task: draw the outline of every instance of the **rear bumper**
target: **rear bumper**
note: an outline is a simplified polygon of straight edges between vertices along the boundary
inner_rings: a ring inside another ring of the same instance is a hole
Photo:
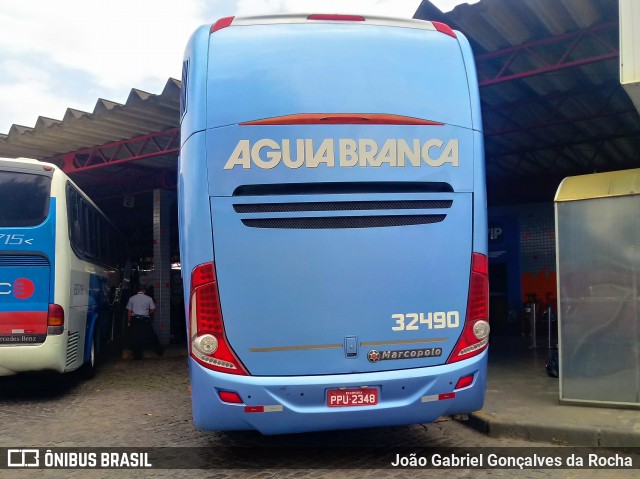
[[[36,345],[4,345],[0,346],[0,376],[7,376],[30,371],[42,371],[46,370],[60,372],[64,372],[66,364],[66,342],[67,336],[66,333],[62,335],[48,336],[43,343]]]
[[[208,370],[190,358],[190,369],[194,423],[198,430],[238,430],[255,429],[264,434],[278,434],[327,430],[400,425],[432,422],[441,416],[468,413],[482,408],[486,383],[487,350],[476,357],[450,365],[387,372],[343,375],[281,377],[252,377],[228,375]],[[364,386],[379,388],[379,403],[374,406],[327,407],[327,390],[338,388],[357,388]],[[222,402],[218,394],[219,390],[238,392],[244,404],[233,404]],[[473,383],[465,388],[454,390],[458,379],[474,373]]]

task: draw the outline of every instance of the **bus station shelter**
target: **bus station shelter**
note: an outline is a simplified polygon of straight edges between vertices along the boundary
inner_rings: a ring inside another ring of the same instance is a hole
[[[556,306],[555,240],[552,200],[560,182],[568,176],[628,169],[640,165],[640,118],[632,98],[621,84],[621,24],[620,8],[633,0],[484,0],[443,13],[428,0],[422,1],[413,17],[443,22],[464,33],[473,47],[479,78],[485,139],[490,231],[489,239],[492,329],[495,333],[524,334],[523,302],[534,300],[542,322],[542,312]],[[0,157],[31,157],[59,165],[123,231],[129,240],[132,256],[138,264],[143,282],[152,287],[158,310],[160,340],[165,344],[177,338],[182,330],[180,278],[178,250],[176,194],[177,160],[179,149],[179,117],[180,81],[169,78],[162,92],[150,93],[133,88],[124,104],[98,99],[92,112],[68,109],[62,119],[38,117],[34,126],[13,125],[6,134],[0,134]]]

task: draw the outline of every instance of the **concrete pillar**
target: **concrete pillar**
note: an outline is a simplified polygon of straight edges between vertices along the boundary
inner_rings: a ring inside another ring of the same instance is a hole
[[[153,193],[153,212],[154,276],[154,300],[156,307],[154,326],[161,344],[166,345],[170,343],[170,311],[171,307],[170,286],[170,205],[173,198],[169,191],[157,189]]]

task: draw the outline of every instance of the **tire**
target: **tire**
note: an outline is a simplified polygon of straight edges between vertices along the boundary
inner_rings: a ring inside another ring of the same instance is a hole
[[[82,378],[87,379],[91,379],[95,377],[97,366],[97,354],[96,339],[95,334],[92,337],[90,353],[88,360],[81,366],[80,370],[80,374]]]

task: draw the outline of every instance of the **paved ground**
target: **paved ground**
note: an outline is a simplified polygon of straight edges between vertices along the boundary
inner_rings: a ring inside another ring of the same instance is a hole
[[[409,477],[490,478],[546,478],[637,477],[639,470],[605,470],[501,469],[454,469],[446,471],[414,469],[372,469],[369,464],[376,459],[365,446],[375,446],[377,451],[407,453],[429,447],[484,447],[487,453],[502,447],[547,446],[516,439],[491,438],[454,421],[446,420],[434,424],[405,427],[268,437],[255,433],[208,433],[195,431],[192,424],[186,358],[180,356],[138,361],[116,359],[104,365],[93,380],[83,381],[73,375],[61,376],[37,375],[0,379],[0,447],[103,447],[172,448],[152,450],[174,455],[189,455],[206,469],[164,469],[127,471],[107,470],[0,470],[1,478],[37,477],[207,477],[219,479],[245,477],[260,479],[272,478],[372,477],[381,478]],[[271,464],[266,468],[250,468],[261,461]],[[270,463],[270,457],[279,455],[282,462]],[[317,450],[328,446],[337,447],[330,450]],[[556,447],[551,452],[562,451]]]
[[[473,415],[472,422],[479,430],[495,437],[517,437],[523,439],[564,445],[598,447],[640,447],[640,410],[559,404],[559,380],[546,375],[545,365],[549,356],[549,349],[541,348],[535,349],[529,348],[529,339],[517,337],[494,337],[490,347],[487,389],[483,410]]]

